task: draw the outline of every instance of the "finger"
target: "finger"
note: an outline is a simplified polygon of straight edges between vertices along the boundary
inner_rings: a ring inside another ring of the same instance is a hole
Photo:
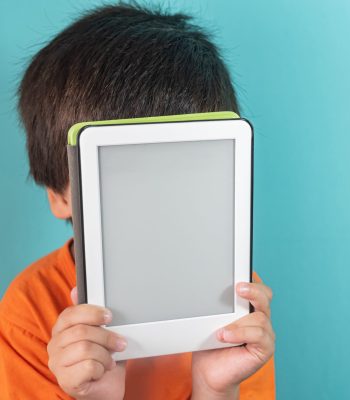
[[[77,305],[78,303],[78,298],[77,287],[74,287],[71,291],[71,298],[73,305]]]
[[[251,313],[237,320],[232,323],[225,326],[221,329],[226,329],[231,330],[237,328],[235,327],[252,326],[259,326],[268,331],[272,330],[272,326],[270,318],[264,313],[259,311],[258,311]]]
[[[271,288],[260,281],[258,281],[253,275],[253,283],[254,283],[261,286],[261,287],[265,292],[270,301],[272,300],[273,296],[273,292]]]
[[[96,361],[92,360],[85,360],[66,368],[64,368],[64,372],[57,374],[58,377],[60,375],[59,384],[64,391],[74,397],[80,393],[83,388],[83,386],[91,381],[95,381],[101,379],[105,372],[105,370],[102,364]]]
[[[111,369],[113,367],[114,361],[109,351],[103,347],[97,344],[87,341],[82,341],[70,345],[66,347],[56,354],[55,359],[55,365],[62,367],[68,367],[86,360],[93,360],[98,362],[103,365],[105,370]]]
[[[87,304],[79,304],[81,305],[72,306],[65,309],[60,315],[55,325],[52,330],[52,336],[74,325],[80,324],[93,325],[97,326],[109,323],[112,319],[112,315],[111,311],[103,307]]]
[[[247,299],[253,306],[256,311],[261,311],[265,313],[270,317],[270,299],[267,294],[265,287],[265,285],[257,283],[251,283],[241,282],[236,285],[237,294],[241,297]]]
[[[254,326],[259,327],[266,331],[267,334],[275,341],[275,334],[271,322],[270,318],[267,317],[267,315],[261,312],[254,312],[247,315],[232,323],[225,326],[217,331],[217,336],[218,340],[222,340],[222,331],[225,330],[235,331],[235,329],[239,327]]]
[[[271,302],[273,295],[272,289],[264,284],[259,282],[256,282],[256,281],[252,283],[246,282],[241,282],[236,285],[239,286],[244,286],[246,283],[248,286],[252,285],[253,287],[257,287],[265,293],[270,302]]]
[[[127,341],[121,336],[113,332],[101,327],[91,326],[89,325],[79,324],[71,327],[55,335],[48,344],[48,352],[53,353],[62,349],[71,344],[81,341],[89,341],[100,345],[111,351],[124,351],[127,345]]]
[[[262,349],[269,349],[273,340],[273,338],[268,331],[259,326],[243,326],[241,327],[236,327],[233,329],[223,329],[218,332],[218,339],[223,342],[235,344],[236,343],[254,344],[258,345]]]

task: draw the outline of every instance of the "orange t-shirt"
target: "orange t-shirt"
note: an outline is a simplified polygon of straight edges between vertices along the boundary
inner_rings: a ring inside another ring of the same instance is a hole
[[[56,399],[66,400],[72,398],[62,391],[48,367],[47,345],[51,336],[51,330],[62,310],[71,304],[70,291],[76,284],[74,261],[69,250],[71,239],[64,246],[39,260],[27,268],[13,281],[0,303],[0,400],[31,399],[41,400]],[[126,389],[125,400],[183,400],[191,398],[191,352],[158,357],[130,360],[126,364]],[[240,400],[275,400],[274,369],[273,358],[266,365],[240,385]]]

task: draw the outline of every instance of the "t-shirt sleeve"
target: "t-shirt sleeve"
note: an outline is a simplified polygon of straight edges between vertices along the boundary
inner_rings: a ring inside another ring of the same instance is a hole
[[[56,379],[47,366],[48,358],[46,348],[46,344],[30,333],[12,324],[1,316],[0,325],[0,376],[1,400],[25,400],[29,399],[44,400],[53,399],[68,400],[72,398],[63,392],[58,385]]]

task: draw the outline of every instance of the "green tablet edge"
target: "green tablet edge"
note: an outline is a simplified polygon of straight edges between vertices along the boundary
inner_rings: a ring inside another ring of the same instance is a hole
[[[237,119],[240,118],[239,115],[234,112],[230,111],[221,111],[217,112],[196,113],[190,114],[183,114],[164,116],[158,116],[135,118],[100,121],[82,122],[74,124],[68,131],[68,145],[72,146],[76,146],[77,142],[78,135],[82,128],[89,126],[109,125],[126,124],[148,123],[163,122],[169,122],[203,120]]]

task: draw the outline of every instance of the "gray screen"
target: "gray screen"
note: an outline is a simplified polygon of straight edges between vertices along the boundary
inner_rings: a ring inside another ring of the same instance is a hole
[[[106,306],[112,310],[114,317],[111,325],[119,325],[211,315],[233,312],[234,294],[234,250],[233,246],[234,224],[234,139],[105,146],[99,148],[100,186],[101,192],[103,255]]]

